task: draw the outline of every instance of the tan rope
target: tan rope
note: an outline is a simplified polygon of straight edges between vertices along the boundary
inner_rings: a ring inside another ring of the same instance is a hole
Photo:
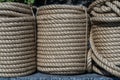
[[[31,6],[29,5],[24,4],[20,3],[10,2],[3,2],[5,3],[0,3],[1,4],[5,5],[3,4],[5,4],[9,6],[14,6],[15,7],[22,8],[30,10],[31,8]],[[26,12],[25,10],[24,12]],[[12,10],[12,9],[11,8],[11,10]],[[16,8],[16,10],[17,10],[17,9]]]
[[[37,66],[38,70],[44,72],[52,74],[77,74],[84,73],[86,70],[86,66],[87,40],[86,41],[87,33],[87,16],[87,12],[85,8],[81,6],[63,5],[49,5],[47,6],[43,6],[39,8],[38,7],[37,18],[38,27],[37,32]]]
[[[119,55],[120,51],[120,44],[119,46],[120,40],[120,35],[119,37],[120,31],[119,32],[120,27],[120,23],[119,25],[120,17],[120,4],[119,0],[97,0],[91,4],[89,8],[90,13],[92,22],[92,27],[90,37],[90,42],[92,50],[90,51],[93,51],[92,57],[94,61],[97,65],[97,66],[93,64],[94,65],[93,68],[94,71],[100,74],[107,75],[113,75],[119,77],[120,77],[120,59]],[[103,71],[100,69],[101,67],[103,70]],[[97,67],[98,66],[100,67]]]
[[[92,53],[91,49],[90,49],[87,55],[87,70],[88,72],[92,72],[93,65],[92,62]]]
[[[12,3],[7,2],[5,3],[0,3],[0,37],[0,77],[15,77],[28,75],[32,73],[36,70],[36,61],[35,40],[35,19],[33,15],[32,17],[32,11],[30,6],[24,4],[18,3]]]

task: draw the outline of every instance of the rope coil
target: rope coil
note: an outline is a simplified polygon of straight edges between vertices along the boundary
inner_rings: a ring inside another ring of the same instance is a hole
[[[61,5],[60,5],[50,5],[46,6],[43,6],[39,8],[38,7],[37,18],[37,22],[38,26],[37,33],[37,66],[38,70],[44,72],[52,74],[75,74],[84,73],[86,70],[86,64],[87,46],[87,20],[88,22],[87,18],[88,18],[86,14],[87,14],[86,8],[82,6]]]
[[[92,50],[89,51],[93,52],[92,57],[94,61],[97,65],[93,65],[93,70],[98,73],[104,75],[113,75],[119,77],[120,77],[120,59],[119,55],[120,51],[120,44],[119,46],[120,38],[119,40],[120,36],[120,22],[119,24],[120,18],[120,4],[119,0],[97,0],[91,4],[89,8],[90,14],[92,16],[91,19],[92,23],[92,27],[90,35],[90,42]],[[99,66],[100,68],[96,67]],[[101,67],[102,69],[102,70],[100,69]]]
[[[15,77],[28,75],[32,73],[36,70],[36,62],[35,56],[36,58],[35,43],[35,19],[32,12],[31,7],[24,4],[19,3],[15,3],[8,2],[4,3],[0,3],[0,37],[0,77]]]

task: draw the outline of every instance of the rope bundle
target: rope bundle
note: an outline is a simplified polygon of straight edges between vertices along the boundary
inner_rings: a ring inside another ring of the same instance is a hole
[[[7,2],[5,3],[0,3],[0,77],[11,77],[22,76],[30,74],[34,72],[36,67],[35,56],[35,34],[34,27],[35,20],[32,14],[32,10],[31,10],[30,6],[24,5],[26,4],[14,3]]]
[[[97,63],[97,65],[93,65],[93,70],[101,74],[107,75],[105,74],[111,75],[111,74],[115,76],[120,77],[120,22],[119,24],[120,20],[120,1],[118,0],[97,0],[91,4],[89,8],[90,13],[92,17],[91,19],[92,21],[92,27],[91,31],[90,40],[92,50],[90,50],[90,54],[93,51],[92,57],[95,63]]]
[[[37,57],[37,66],[38,70],[44,72],[52,74],[77,74],[85,72],[86,68],[86,62],[87,44],[87,26],[86,22],[87,22],[86,10],[84,7],[80,6],[59,5],[47,5],[49,6],[45,6],[38,8],[37,17],[38,30],[37,35]]]

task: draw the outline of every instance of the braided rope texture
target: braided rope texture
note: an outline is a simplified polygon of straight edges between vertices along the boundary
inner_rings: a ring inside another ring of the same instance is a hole
[[[38,24],[37,33],[37,69],[40,71],[51,74],[62,74],[60,75],[66,74],[64,75],[77,74],[84,73],[86,70],[86,62],[87,44],[87,27],[86,23],[87,21],[86,8],[82,6],[61,5],[60,5],[50,5],[46,6],[43,6],[39,8],[38,7],[37,18],[37,26]]]
[[[32,11],[31,7],[27,5],[19,3],[15,3],[8,2],[4,3],[0,3],[0,77],[13,77],[24,76],[32,73],[36,70],[36,66],[35,57],[36,56],[35,51],[35,25],[35,20]]]
[[[92,52],[93,50],[92,58],[95,62],[98,65],[94,65],[93,70],[98,73],[100,74],[107,75],[113,75],[119,77],[120,77],[120,22],[119,24],[120,20],[120,1],[118,0],[97,0],[91,4],[89,8],[90,16],[91,14],[92,27],[90,37],[90,41],[92,50],[89,50]],[[105,71],[102,71],[100,68],[101,68]],[[99,68],[97,66],[101,67]]]

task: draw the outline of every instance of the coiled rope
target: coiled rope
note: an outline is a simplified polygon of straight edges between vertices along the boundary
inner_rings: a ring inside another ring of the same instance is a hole
[[[36,70],[36,66],[35,57],[36,56],[35,49],[35,25],[35,20],[30,6],[23,4],[19,3],[15,3],[7,2],[5,3],[0,3],[0,77],[11,77],[24,76],[32,73]]]
[[[53,74],[77,74],[82,73],[86,71],[86,64],[87,46],[87,13],[86,8],[85,8],[82,6],[62,5],[49,5],[47,6],[43,6],[39,8],[38,7],[37,18],[37,22],[38,26],[37,33],[37,62],[38,60],[37,65],[38,70],[46,73]]]
[[[120,77],[120,43],[119,45],[120,41],[120,16],[120,1],[118,0],[97,0],[91,4],[89,8],[89,9],[91,15],[92,27],[90,36],[90,40],[91,48],[90,53],[93,52],[92,57],[92,58],[97,65],[94,65],[93,63],[93,70],[98,73],[105,75],[113,75],[119,77]]]

